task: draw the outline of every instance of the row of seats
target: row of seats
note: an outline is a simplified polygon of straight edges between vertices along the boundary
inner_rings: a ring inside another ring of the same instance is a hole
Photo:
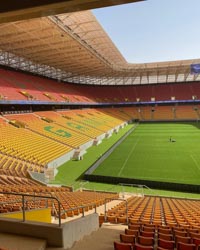
[[[27,126],[27,128],[48,138],[50,138],[72,148],[76,148],[84,144],[89,141],[90,141],[90,138],[86,137],[85,135],[81,135],[74,131],[70,129],[64,129],[63,127],[56,124],[52,122],[48,122],[41,119],[34,114],[26,114],[20,115],[22,114],[17,114],[15,115],[6,115],[5,118],[10,120],[14,120],[22,122]]]
[[[78,91],[73,87],[69,84],[59,83],[57,81],[53,80],[46,79],[28,74],[24,74],[19,72],[12,71],[10,70],[0,69],[0,75],[1,73],[0,82],[0,91],[1,99],[10,100],[32,100],[37,101],[60,102],[71,102],[75,103],[80,102],[91,102],[89,99],[82,95],[80,91]]]
[[[159,84],[132,86],[120,86],[120,88],[115,86],[88,86],[58,82],[54,80],[47,79],[40,77],[14,71],[2,69],[0,69],[0,98],[7,100],[30,100],[54,102],[90,103],[122,102],[126,102],[130,101],[135,102],[138,100],[143,101],[151,101],[151,98],[155,98],[156,101],[169,100],[173,97],[177,100],[192,100],[192,97],[199,97],[200,89],[198,82],[185,83]]]
[[[199,200],[188,200],[159,197],[154,197],[147,196],[143,197],[131,197],[127,200],[128,204],[128,212],[127,210],[128,217],[128,221],[132,223],[137,222],[152,224],[157,225],[177,226],[181,226],[185,228],[195,227],[200,229],[200,214],[199,210],[200,202]],[[126,210],[126,202],[122,202],[108,211],[107,210],[106,219],[108,222],[117,223],[127,223]],[[104,218],[104,215],[101,216]]]
[[[56,197],[61,203],[61,210],[63,219],[69,216],[71,217],[78,214],[82,212],[83,208],[76,208],[81,206],[85,206],[84,210],[87,211],[94,208],[95,206],[99,206],[105,203],[105,198],[118,198],[118,194],[114,193],[98,192],[88,191],[84,191],[70,192],[72,188],[64,187],[54,187],[44,186],[40,185],[33,181],[25,178],[12,177],[6,176],[3,179],[0,175],[0,192],[12,192],[12,195],[0,194],[0,213],[4,213],[18,211],[22,211],[22,205],[21,198],[13,193],[24,193],[33,195],[46,196],[50,198],[41,198],[25,197],[26,209],[34,209],[41,208],[50,207],[52,215],[57,216],[59,211],[58,204],[57,202],[51,199],[51,197]]]
[[[0,151],[1,153],[0,157],[6,157],[4,158],[13,157],[12,161],[18,160],[22,162],[20,163],[26,162],[27,164],[23,164],[25,169],[24,170],[30,166],[34,165],[37,169],[41,167],[41,172],[43,172],[43,167],[49,162],[61,156],[66,153],[72,150],[69,146],[60,144],[60,143],[50,139],[32,131],[25,128],[18,128],[10,124],[4,120],[0,118]]]
[[[187,229],[187,230],[183,227],[179,227],[159,226],[152,224],[133,223],[128,225],[124,232],[119,235],[120,241],[114,241],[114,250],[139,249],[157,249],[162,250],[166,249],[171,250],[177,249],[178,250],[195,250],[199,249],[200,241],[200,229]]]
[[[160,120],[196,120],[200,118],[199,109],[200,108],[196,105],[197,106],[191,105],[179,105],[175,106],[157,106],[153,107],[149,106],[145,106],[137,107],[133,108],[134,116],[135,118],[143,121],[144,120],[149,120],[153,121]]]

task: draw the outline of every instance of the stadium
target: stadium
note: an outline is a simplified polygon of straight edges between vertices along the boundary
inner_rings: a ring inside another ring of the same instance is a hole
[[[52,0],[29,2],[22,0],[17,4],[9,0],[0,9],[0,164],[0,249],[7,250],[77,249],[112,250],[168,250],[198,250],[200,243],[200,215],[199,211],[200,199],[200,139],[200,59],[196,59],[143,63],[128,63],[91,10],[99,8],[130,3],[136,5],[144,0],[127,0],[117,1],[87,0],[77,1]]]

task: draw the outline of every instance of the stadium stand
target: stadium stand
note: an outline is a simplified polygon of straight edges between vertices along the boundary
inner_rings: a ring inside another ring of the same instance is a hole
[[[0,132],[1,138],[1,153],[5,155],[13,158],[12,160],[16,159],[23,162],[20,162],[23,167],[20,167],[21,171],[26,173],[26,171],[29,167],[33,169],[33,164],[38,171],[41,167],[41,172],[47,163],[60,156],[70,151],[71,149],[70,147],[62,145],[55,141],[53,141],[46,137],[42,137],[42,136],[27,129],[22,127],[19,128],[10,124],[6,121],[0,117],[0,124],[1,128]],[[48,145],[48,148],[45,146]],[[22,164],[25,163],[27,164]]]
[[[63,144],[73,148],[76,148],[84,144],[90,140],[91,139],[83,135],[78,134],[70,129],[66,130],[50,121],[46,121],[43,119],[41,119],[33,114],[21,114],[19,115],[5,115],[5,117],[11,121],[11,120],[15,120],[21,122],[22,122],[26,125],[27,129],[29,129],[34,132],[44,136],[48,138],[51,138],[58,142],[60,142]]]
[[[192,105],[188,106],[178,105],[175,108],[176,115],[176,119],[192,120],[196,120],[199,119],[198,111],[198,107],[196,107]]]
[[[39,101],[65,103],[65,102],[76,103],[116,103],[120,102],[124,103],[129,102],[144,102],[142,101],[150,102],[153,97],[155,101],[170,101],[172,96],[177,100],[192,100],[194,96],[196,99],[199,94],[199,88],[198,83],[192,83],[188,84],[184,83],[162,84],[158,84],[149,86],[122,86],[118,87],[108,86],[78,86],[67,83],[57,82],[58,81],[38,77],[23,73],[4,69],[0,69],[1,76],[0,79],[0,94],[2,100],[26,100]]]
[[[134,250],[136,245],[145,246],[149,246],[153,248],[164,249],[197,249],[199,246],[199,235],[200,230],[199,223],[199,200],[178,199],[158,197],[132,197],[128,199],[128,210],[129,220],[128,229],[126,228],[123,234],[119,234],[120,242],[127,247],[131,244]],[[117,222],[119,217],[124,212],[125,206],[123,202],[109,211],[108,212],[116,217],[115,223]],[[116,245],[121,243],[114,241],[114,250]],[[122,246],[118,249],[124,249]]]
[[[186,228],[194,228],[199,229],[199,211],[198,213],[199,200],[190,200],[167,198],[151,197],[146,196],[142,198],[140,197],[130,197],[128,200],[128,211],[127,211],[130,224],[138,223],[155,225],[155,227],[162,226]],[[107,220],[109,221],[109,216],[114,217],[114,222],[122,222],[121,217],[123,217],[124,224],[126,220],[126,207],[124,201],[111,210],[108,210],[106,215],[108,216]]]
[[[158,105],[154,108],[154,112],[153,116],[154,120],[174,120],[173,106],[158,106]]]
[[[117,198],[118,194],[114,193],[92,192],[88,191],[79,192],[81,191],[74,192],[70,192],[70,189],[66,187],[52,187],[42,186],[38,184],[33,181],[24,179],[24,178],[18,179],[10,177],[6,177],[5,180],[6,184],[0,184],[0,191],[7,192],[13,192],[13,195],[2,194],[0,198],[1,205],[0,208],[0,213],[6,213],[14,211],[22,211],[22,205],[21,201],[15,201],[18,200],[14,193],[25,193],[37,195],[47,195],[50,197],[52,196],[57,198],[61,201],[62,205],[62,219],[69,217],[67,216],[73,217],[71,216],[78,215],[81,211],[81,209],[77,209],[72,211],[66,211],[80,206],[85,206],[85,211],[92,210],[95,203],[97,207],[105,203],[105,198]],[[56,203],[52,203],[50,199],[44,202],[44,199],[39,199],[35,200],[31,199],[30,202],[26,202],[26,210],[40,208],[44,208],[48,205],[51,209],[52,216],[58,216],[58,208]],[[10,187],[9,184],[13,184]]]
[[[55,81],[34,76],[17,72],[1,69],[1,73],[0,92],[3,97],[8,100],[36,100],[40,101],[59,102],[63,102],[67,101],[74,102],[82,102],[86,99],[82,99],[82,95],[75,90],[69,85],[62,84]],[[8,89],[9,87],[9,91],[7,91]]]
[[[42,118],[42,117],[50,119],[56,122],[56,124],[61,125],[61,126],[71,130],[73,130],[77,132],[85,135],[91,138],[95,138],[97,136],[101,135],[101,132],[99,131],[95,128],[90,127],[86,125],[80,124],[80,122],[77,122],[73,119],[69,113],[68,117],[66,112],[66,116],[62,115],[58,112],[47,111],[45,112],[38,112],[34,113],[36,114]]]
[[[199,105],[200,87],[197,81],[199,76],[190,74],[190,61],[151,65],[144,65],[145,70],[128,67],[125,61],[99,27],[94,19],[88,19],[88,11],[85,17],[73,18],[73,14],[49,17],[33,22],[33,31],[23,21],[13,24],[9,23],[1,26],[1,62],[4,66],[0,70],[0,172],[0,215],[50,207],[53,222],[60,216],[63,220],[75,216],[105,204],[105,200],[119,199],[119,194],[114,192],[80,190],[73,192],[71,187],[53,186],[32,179],[31,172],[42,176],[51,166],[53,171],[69,159],[81,159],[74,157],[75,153],[85,153],[87,148],[116,132],[130,122],[183,121],[196,121],[200,120]],[[105,213],[99,216],[100,225],[105,221],[110,223],[128,225],[123,232],[119,234],[120,242],[114,241],[114,250],[168,250],[198,250],[200,243],[200,225],[199,200],[180,199],[149,196],[142,197],[128,197],[127,202],[119,202]],[[19,67],[48,76],[53,76],[54,80],[43,76],[38,76],[20,71]],[[92,30],[99,31],[101,44],[96,47],[93,43],[96,39]],[[18,198],[17,194],[33,195],[32,199],[27,197],[25,204]],[[51,46],[46,46],[49,39],[48,29],[55,40]],[[56,197],[62,205],[60,214],[58,204],[49,198]],[[8,69],[5,65],[15,65],[15,70]],[[49,197],[45,200],[37,197],[42,195]],[[58,54],[52,54],[54,46]],[[179,77],[186,81],[178,83]],[[126,77],[126,71],[133,77]],[[106,85],[111,79],[112,86]],[[75,228],[80,232],[79,223]],[[34,26],[40,26],[41,30],[37,30]],[[160,78],[166,79],[166,83],[162,80],[160,84]],[[27,33],[23,30],[23,26],[27,28]],[[194,163],[198,166],[197,161],[193,159]],[[169,81],[174,77],[174,83]],[[62,79],[72,82],[62,82]],[[92,85],[97,82],[99,86]],[[112,61],[112,56],[117,64]],[[87,29],[87,24],[91,29]],[[39,54],[43,55],[42,59]]]

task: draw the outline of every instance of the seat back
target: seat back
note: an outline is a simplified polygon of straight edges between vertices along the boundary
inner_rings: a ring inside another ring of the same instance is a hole
[[[144,246],[139,244],[135,244],[135,250],[153,250],[153,246]]]
[[[153,246],[154,244],[154,239],[152,237],[148,237],[138,236],[138,242],[140,245],[147,246]]]
[[[121,242],[126,243],[133,243],[131,244],[135,243],[135,236],[134,235],[120,234],[120,238]]]
[[[161,239],[170,241],[173,240],[173,235],[172,234],[168,234],[158,233],[158,238]]]
[[[132,245],[130,243],[126,243],[116,242],[115,240],[114,245],[114,250],[132,250]]]
[[[161,239],[158,239],[158,246],[166,249],[174,249],[175,245],[175,242],[173,241],[169,241]]]
[[[138,234],[138,230],[126,229],[125,230],[125,234],[130,235],[132,235],[137,236]]]
[[[191,244],[180,242],[178,242],[177,246],[177,250],[195,250],[196,246],[195,244]]]
[[[154,238],[154,234],[156,233],[152,232],[144,231],[140,231],[140,235],[146,237],[150,237]]]

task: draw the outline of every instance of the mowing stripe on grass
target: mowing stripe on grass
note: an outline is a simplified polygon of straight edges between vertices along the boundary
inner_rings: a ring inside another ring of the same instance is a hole
[[[123,170],[126,165],[126,163],[127,163],[129,159],[132,154],[133,150],[134,151],[137,144],[139,140],[139,137],[138,139],[132,148],[128,155],[128,156],[125,161],[120,170],[118,174],[118,176],[120,176]]]

